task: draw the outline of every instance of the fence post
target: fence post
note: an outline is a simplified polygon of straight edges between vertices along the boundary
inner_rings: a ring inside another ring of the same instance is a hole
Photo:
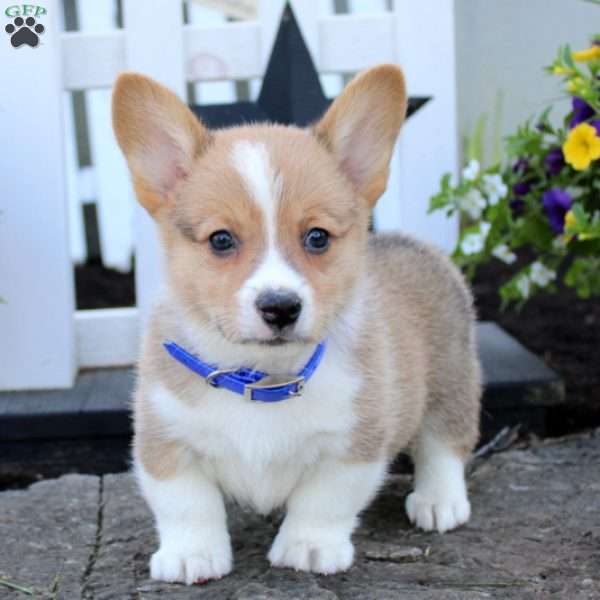
[[[456,101],[454,20],[454,0],[395,0],[396,38],[397,61],[405,71],[409,95],[417,96],[431,96],[432,100],[406,123],[401,133],[396,160],[399,173],[399,204],[389,204],[390,215],[376,214],[376,223],[399,222],[402,230],[434,244],[449,252],[455,247],[458,233],[457,217],[448,218],[440,213],[427,215],[429,198],[437,192],[441,175],[446,172],[455,173],[458,165],[458,145]]]
[[[130,270],[133,245],[133,233],[132,228],[134,201],[126,163],[117,145],[111,126],[111,104],[110,89],[95,89],[86,91],[85,96],[88,114],[88,127],[95,185],[95,196],[102,261],[104,266],[126,271]],[[80,31],[87,33],[98,33],[109,31],[115,27],[115,14],[116,6],[112,3],[78,0],[77,7]]]
[[[0,198],[0,295],[6,303],[0,305],[0,389],[64,388],[72,385],[76,370],[73,270],[69,251],[67,189],[65,169],[65,150],[61,56],[58,23],[62,4],[56,0],[45,0],[45,14],[33,6],[20,4],[7,8],[8,14],[2,14],[2,29],[17,17],[10,12],[28,10],[22,18],[33,17],[44,29],[37,47],[23,46],[13,47],[4,31],[0,46],[0,61],[4,82],[0,96],[0,129],[4,146],[0,168],[2,191]]]
[[[184,58],[183,53],[183,10],[181,1],[165,0],[124,0],[123,7],[127,69],[137,71],[156,79],[177,93],[181,98],[185,98]],[[146,316],[149,309],[163,280],[163,259],[154,222],[146,212],[138,205],[136,209],[135,222],[136,256],[136,290],[137,302],[142,318]]]

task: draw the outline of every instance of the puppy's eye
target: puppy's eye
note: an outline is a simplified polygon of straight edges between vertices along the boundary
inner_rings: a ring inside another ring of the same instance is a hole
[[[214,252],[218,254],[225,254],[236,248],[236,242],[234,237],[228,230],[218,230],[210,235],[209,242]]]
[[[330,240],[330,235],[326,230],[319,228],[312,228],[304,235],[304,246],[310,253],[319,254],[325,252],[329,246]]]

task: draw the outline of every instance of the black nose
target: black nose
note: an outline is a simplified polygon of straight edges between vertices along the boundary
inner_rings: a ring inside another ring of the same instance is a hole
[[[292,292],[284,291],[273,291],[269,290],[260,294],[256,300],[256,306],[264,321],[273,328],[281,329],[296,322],[300,314],[302,306],[301,301],[298,295]]]

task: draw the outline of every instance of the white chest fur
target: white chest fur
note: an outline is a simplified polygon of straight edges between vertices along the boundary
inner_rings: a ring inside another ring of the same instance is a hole
[[[164,422],[168,424],[172,436],[183,441],[197,452],[199,468],[219,485],[225,494],[265,514],[283,503],[300,479],[323,457],[340,456],[350,443],[350,432],[355,421],[352,402],[361,382],[347,355],[331,344],[320,366],[306,386],[302,396],[275,403],[251,402],[227,390],[212,389],[206,394],[206,383],[199,378],[195,384],[203,397],[196,406],[184,403],[162,386],[157,384],[149,396],[153,406]]]

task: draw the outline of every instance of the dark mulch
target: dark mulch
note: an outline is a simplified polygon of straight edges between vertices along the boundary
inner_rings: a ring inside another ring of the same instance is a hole
[[[135,305],[135,288],[133,271],[124,273],[111,269],[105,268],[99,260],[75,267],[76,309],[88,309],[122,307]]]
[[[108,438],[67,440],[47,440],[0,442],[0,490],[24,488],[39,480],[59,477],[67,473],[102,474],[128,470],[130,458],[130,438],[122,436]]]
[[[571,432],[600,426],[600,298],[581,300],[569,289],[565,288],[553,295],[542,295],[532,298],[519,313],[512,310],[500,311],[500,301],[497,293],[498,285],[508,277],[508,272],[503,265],[495,262],[482,268],[478,273],[473,285],[480,319],[495,321],[533,352],[542,357],[550,367],[557,371],[565,381],[567,402],[565,406],[552,408],[549,415],[548,430],[549,435],[563,435]]]

